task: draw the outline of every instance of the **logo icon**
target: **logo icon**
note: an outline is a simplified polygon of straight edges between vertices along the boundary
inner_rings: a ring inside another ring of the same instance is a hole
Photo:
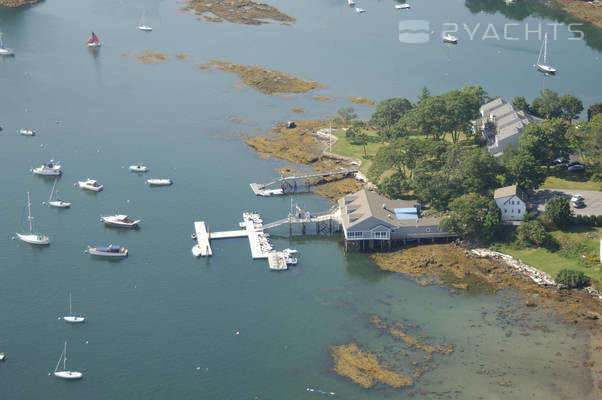
[[[425,20],[404,20],[399,22],[399,41],[403,43],[417,44],[418,43],[425,43],[429,41],[430,37],[429,33],[430,29],[429,22]]]

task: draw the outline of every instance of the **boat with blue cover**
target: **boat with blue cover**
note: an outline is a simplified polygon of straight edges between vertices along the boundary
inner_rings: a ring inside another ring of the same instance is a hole
[[[93,256],[112,257],[128,257],[128,249],[122,247],[118,245],[111,244],[106,247],[94,247],[88,246],[88,253]]]

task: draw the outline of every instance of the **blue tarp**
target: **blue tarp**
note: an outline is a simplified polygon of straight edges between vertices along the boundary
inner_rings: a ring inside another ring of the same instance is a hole
[[[418,211],[416,207],[411,207],[409,208],[395,208],[394,211],[397,219],[418,219]]]

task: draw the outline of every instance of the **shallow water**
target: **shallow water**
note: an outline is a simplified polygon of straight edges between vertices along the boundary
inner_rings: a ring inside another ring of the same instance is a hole
[[[74,2],[48,1],[24,10],[0,10],[0,26],[6,45],[17,50],[17,57],[0,60],[0,159],[3,206],[0,210],[0,350],[8,354],[0,368],[1,399],[46,398],[229,398],[311,398],[306,387],[321,388],[342,398],[396,398],[414,393],[416,398],[560,398],[588,392],[588,370],[581,366],[586,340],[571,328],[533,311],[533,321],[508,321],[497,314],[515,300],[497,296],[452,295],[444,288],[419,286],[396,275],[378,271],[365,255],[344,252],[338,238],[274,238],[275,248],[294,247],[301,252],[300,265],[284,273],[270,273],[264,261],[251,261],[246,240],[215,241],[211,260],[190,257],[192,221],[205,219],[213,230],[236,230],[243,210],[258,210],[267,221],[283,218],[290,208],[290,198],[254,198],[247,183],[269,181],[283,162],[259,159],[243,145],[238,133],[264,133],[277,121],[299,117],[289,108],[302,106],[308,118],[323,117],[348,104],[347,97],[364,96],[379,100],[393,95],[415,98],[424,84],[436,93],[467,84],[481,84],[493,95],[534,97],[542,86],[579,95],[586,103],[601,102],[600,54],[582,42],[559,41],[553,44],[554,61],[562,73],[547,79],[531,70],[539,46],[537,41],[503,44],[465,41],[453,48],[434,40],[423,46],[408,47],[397,42],[399,15],[389,1],[370,3],[366,14],[358,15],[340,1],[273,2],[299,20],[291,27],[272,25],[257,27],[197,22],[193,17],[176,13],[174,1],[84,1]],[[408,361],[421,357],[418,353],[405,356],[405,346],[370,325],[369,316],[375,313],[389,320],[418,325],[413,332],[432,335],[434,343],[453,342],[457,350],[450,356],[433,355],[437,368],[424,374],[415,387],[397,390],[380,387],[367,391],[332,373],[329,346],[354,341],[410,372]],[[233,89],[239,78],[229,74],[196,70],[196,66],[214,58],[268,67],[327,84],[325,89],[288,98],[266,96],[249,89]],[[451,18],[505,22],[501,15],[473,15],[458,2],[413,3],[412,18],[431,18],[433,26]],[[31,176],[28,169],[54,157],[65,169],[57,186],[63,199],[74,203],[69,210],[48,209],[39,204],[51,193],[52,181]],[[31,192],[36,228],[51,236],[52,245],[41,250],[10,240],[21,227],[27,190]],[[58,360],[64,339],[69,341],[69,366],[86,374],[82,382],[64,383],[47,376]],[[131,256],[119,262],[93,260],[83,253],[87,246],[111,243],[128,246]],[[116,211],[144,219],[140,230],[126,232],[102,227],[98,216]],[[170,55],[187,54],[191,57],[148,66],[123,56],[149,48]],[[69,290],[73,293],[73,309],[89,318],[82,326],[69,326],[56,319],[66,311]],[[328,210],[330,202],[312,195],[298,195],[295,201],[313,212]],[[72,184],[89,176],[105,185],[104,191],[95,195],[80,192]],[[176,183],[169,188],[149,188],[143,182],[146,177],[169,177]],[[95,54],[84,45],[91,28],[99,35],[104,46]],[[147,176],[132,174],[126,167],[141,160],[151,167]],[[143,10],[154,32],[147,34],[134,29]],[[38,136],[29,139],[14,134],[20,127],[38,130]],[[330,104],[312,100],[314,94],[336,97]],[[354,105],[363,118],[374,108]],[[533,330],[523,326],[544,324],[551,331]],[[497,382],[511,380],[515,388],[502,387]],[[243,118],[248,124],[234,123],[229,117]],[[476,373],[485,367],[490,375]]]

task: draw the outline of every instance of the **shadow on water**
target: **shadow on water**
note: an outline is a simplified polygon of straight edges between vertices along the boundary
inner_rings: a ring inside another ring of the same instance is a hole
[[[499,0],[466,0],[465,5],[470,12],[474,14],[482,12],[493,14],[499,13],[512,20],[522,21],[528,17],[533,16],[551,19],[566,24],[571,24],[575,23],[582,24],[574,29],[583,31],[584,35],[584,39],[588,46],[602,52],[602,29],[595,26],[590,23],[580,20],[561,9],[560,5],[553,2],[546,2],[542,0],[528,1],[521,1],[509,6],[503,1]]]

